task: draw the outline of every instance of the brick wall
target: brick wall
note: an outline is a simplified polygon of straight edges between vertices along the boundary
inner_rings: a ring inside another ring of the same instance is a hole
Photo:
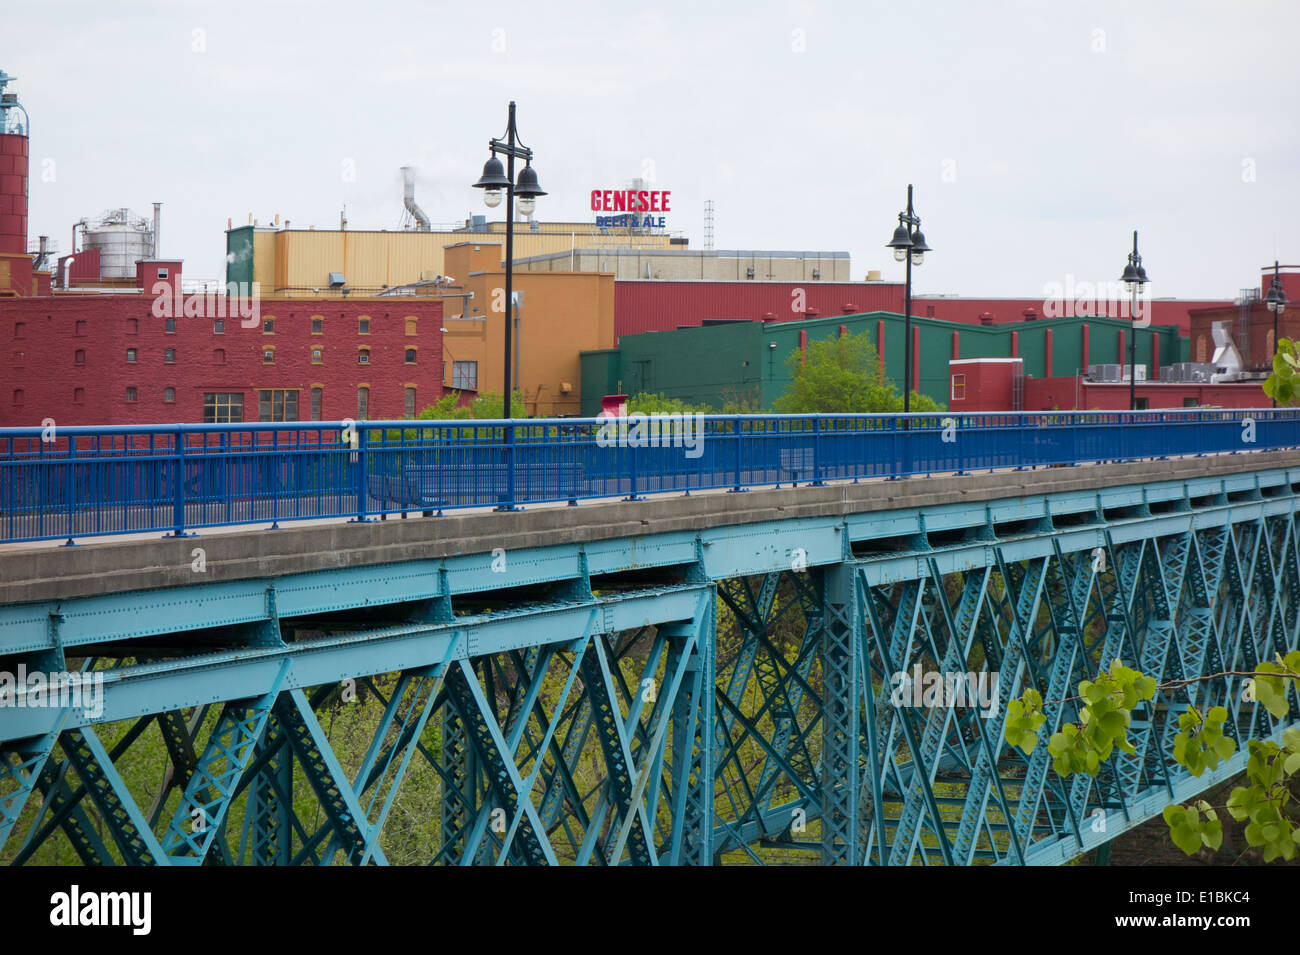
[[[414,386],[416,411],[442,397],[441,302],[435,299],[356,299],[345,301],[262,300],[261,320],[274,319],[274,333],[264,333],[261,324],[245,329],[238,315],[224,318],[224,333],[214,332],[214,317],[177,316],[173,332],[167,332],[166,319],[152,315],[153,297],[144,295],[63,295],[0,301],[0,366],[6,369],[0,388],[0,426],[37,426],[47,417],[62,425],[202,422],[205,392],[243,393],[244,421],[257,421],[259,389],[299,389],[298,419],[311,418],[311,387],[322,387],[321,420],[358,417],[358,387],[369,386],[368,419],[401,418],[405,411],[405,388]],[[370,334],[359,333],[360,318],[370,317]],[[312,317],[322,318],[322,334],[312,334]],[[369,363],[358,363],[360,347],[369,347]],[[273,364],[263,363],[263,347],[273,348]],[[196,298],[187,296],[185,311],[195,312]],[[320,364],[312,362],[312,348],[322,348]],[[409,348],[415,348],[415,363],[405,361]],[[166,349],[174,349],[174,362],[166,362]],[[127,401],[127,388],[135,388],[135,401]],[[166,388],[174,388],[174,400],[166,400]],[[127,349],[135,349],[135,361],[128,361]],[[408,318],[416,320],[408,336]]]

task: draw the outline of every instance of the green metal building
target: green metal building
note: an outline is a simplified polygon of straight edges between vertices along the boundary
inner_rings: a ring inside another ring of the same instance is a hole
[[[723,322],[696,327],[621,336],[618,348],[581,352],[582,415],[597,415],[604,394],[660,393],[695,404],[708,404],[720,410],[728,403],[755,404],[767,411],[792,382],[786,358],[809,343],[843,334],[867,334],[879,351],[882,334],[886,376],[901,385],[904,375],[904,317],[893,313],[875,312],[784,322]],[[1072,377],[1086,372],[1087,364],[1127,363],[1127,335],[1133,327],[1130,321],[1085,316],[987,325],[974,325],[913,316],[912,326],[919,339],[917,390],[946,406],[949,396],[949,359],[1023,357],[1025,376],[1049,377],[1048,354],[1050,341],[1050,377]],[[1153,358],[1162,366],[1189,360],[1189,342],[1173,325],[1137,329],[1137,363],[1148,367],[1148,378],[1155,377]]]

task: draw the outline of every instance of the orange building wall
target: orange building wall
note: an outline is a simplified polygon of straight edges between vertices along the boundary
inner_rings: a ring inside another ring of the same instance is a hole
[[[519,378],[513,386],[523,394],[526,413],[531,416],[576,415],[580,410],[580,351],[614,347],[614,273],[514,273],[514,289],[523,293],[519,313],[519,332],[514,344],[519,354]],[[500,244],[464,243],[446,249],[446,270],[472,299],[449,297],[445,300],[443,354],[445,363],[444,386],[451,387],[453,361],[478,361],[478,391],[503,392],[505,281]],[[468,307],[467,320],[455,320],[462,312],[462,303]]]

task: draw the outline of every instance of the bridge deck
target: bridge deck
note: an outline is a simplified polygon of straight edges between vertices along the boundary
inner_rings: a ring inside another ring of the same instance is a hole
[[[640,500],[585,503],[575,508],[551,503],[509,513],[483,509],[452,512],[444,516],[350,522],[340,519],[284,525],[275,530],[249,525],[207,530],[194,537],[160,539],[156,534],[97,539],[68,548],[49,541],[0,544],[0,605],[73,598],[195,583],[192,550],[202,546],[206,565],[203,582],[228,581],[404,561],[582,543],[682,531],[700,531],[781,519],[843,516],[906,508],[921,508],[1130,485],[1175,482],[1300,465],[1300,452],[1273,451],[1161,460],[1003,471],[890,481],[881,479],[730,493],[718,490]]]

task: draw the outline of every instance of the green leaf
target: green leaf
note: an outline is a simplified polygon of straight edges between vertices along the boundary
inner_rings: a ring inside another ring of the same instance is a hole
[[[1196,829],[1185,824],[1171,827],[1171,836],[1176,845],[1187,855],[1192,855],[1202,847],[1201,833]]]
[[[1202,832],[1201,836],[1204,843],[1211,850],[1216,851],[1222,846],[1222,823],[1216,819],[1213,819],[1207,823]]]

